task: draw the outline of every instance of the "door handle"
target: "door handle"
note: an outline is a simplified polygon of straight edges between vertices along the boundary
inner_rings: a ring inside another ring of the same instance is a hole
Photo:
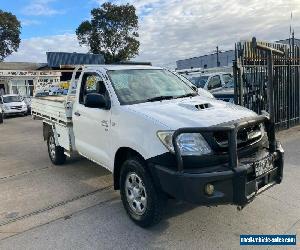
[[[78,116],[82,115],[80,113],[76,111],[75,113],[74,111],[74,115]]]

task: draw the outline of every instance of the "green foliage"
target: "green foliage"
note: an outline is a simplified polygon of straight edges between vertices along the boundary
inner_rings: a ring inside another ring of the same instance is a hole
[[[89,47],[91,53],[104,55],[106,63],[113,63],[131,59],[138,54],[140,44],[138,40],[138,18],[136,14],[136,10],[134,6],[128,4],[119,6],[111,3],[104,3],[100,8],[96,8],[91,11],[92,18],[91,21],[85,21],[80,24],[76,31],[76,32],[80,45],[85,45]]]
[[[11,13],[0,10],[0,61],[2,61],[9,55],[14,52],[18,50],[20,42],[21,25],[19,21],[17,20],[16,16]]]

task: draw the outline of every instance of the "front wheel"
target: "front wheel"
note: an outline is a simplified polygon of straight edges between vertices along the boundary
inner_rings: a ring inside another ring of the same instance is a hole
[[[163,212],[163,203],[164,199],[162,193],[155,186],[150,175],[147,170],[145,165],[141,159],[136,157],[126,160],[124,163],[121,170],[120,181],[120,188],[121,198],[125,209],[130,218],[138,225],[142,227],[148,227],[158,223],[161,220]]]
[[[53,133],[49,133],[48,139],[47,141],[48,151],[51,162],[55,165],[60,165],[64,164],[66,160],[66,156],[64,153],[64,148],[61,147],[56,145],[55,143],[55,139]]]

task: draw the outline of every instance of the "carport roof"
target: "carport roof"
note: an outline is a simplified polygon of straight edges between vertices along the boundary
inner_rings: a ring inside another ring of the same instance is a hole
[[[47,65],[46,63],[42,63],[24,62],[0,62],[0,70],[37,70],[46,66]]]
[[[105,63],[104,56],[101,54],[97,54],[77,53],[57,52],[47,52],[47,59],[48,67],[53,68],[58,68],[62,65],[74,65],[93,64],[103,64]]]

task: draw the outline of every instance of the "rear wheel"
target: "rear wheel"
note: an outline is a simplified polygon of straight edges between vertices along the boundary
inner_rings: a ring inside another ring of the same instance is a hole
[[[54,165],[60,165],[64,164],[66,160],[66,156],[64,153],[64,148],[61,147],[56,145],[55,143],[55,139],[53,133],[51,132],[48,137],[47,143],[49,156],[51,161]]]
[[[137,224],[142,227],[148,227],[158,223],[161,220],[163,212],[163,203],[164,199],[161,192],[155,186],[150,175],[147,170],[145,165],[142,160],[137,157],[133,157],[125,161],[123,165],[121,170],[120,181],[120,191],[123,204],[126,211],[130,218]]]

